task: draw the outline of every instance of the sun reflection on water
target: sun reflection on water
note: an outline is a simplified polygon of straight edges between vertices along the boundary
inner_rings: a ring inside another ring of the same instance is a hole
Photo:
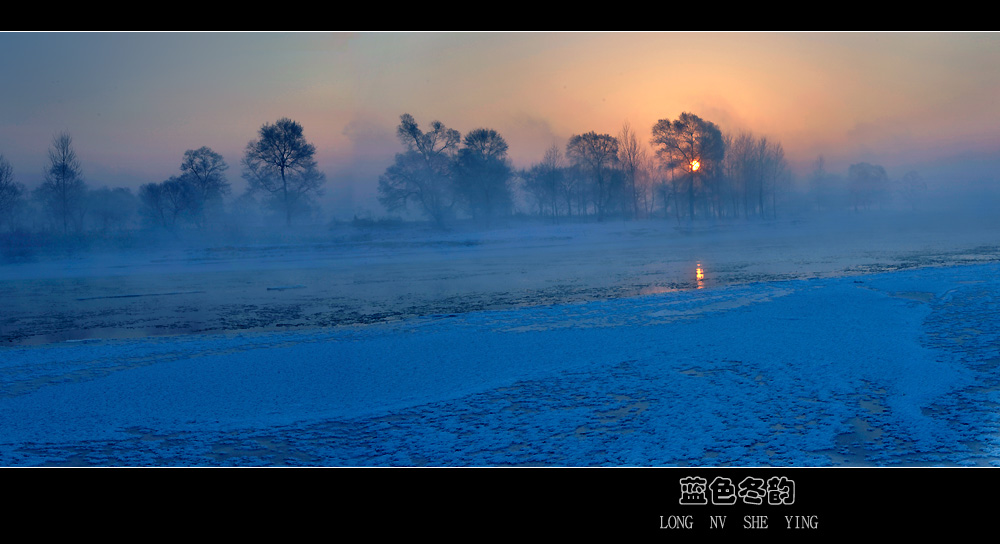
[[[658,294],[682,291],[687,291],[691,289],[702,289],[706,288],[705,275],[705,267],[697,261],[695,271],[695,283],[693,284],[688,280],[682,280],[678,282],[667,282],[643,286],[638,291],[640,295],[645,295]],[[676,275],[679,271],[675,271],[671,275],[673,279],[678,279]]]

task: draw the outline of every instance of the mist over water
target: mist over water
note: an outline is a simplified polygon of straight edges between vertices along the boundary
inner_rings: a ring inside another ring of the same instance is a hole
[[[988,262],[1000,259],[1000,221],[983,199],[964,202],[954,199],[916,210],[903,209],[814,213],[773,220],[679,221],[669,219],[591,221],[510,219],[490,227],[455,221],[446,230],[428,224],[403,222],[335,223],[293,226],[253,225],[145,237],[141,230],[116,238],[79,239],[71,246],[38,246],[27,256],[8,258],[0,268],[1,343],[9,345],[148,336],[287,330],[359,325],[414,318],[441,318],[460,313],[639,296],[678,290],[712,289],[727,285],[849,275],[923,267]]]

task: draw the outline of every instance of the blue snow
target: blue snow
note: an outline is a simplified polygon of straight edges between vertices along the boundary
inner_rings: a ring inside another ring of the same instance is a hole
[[[109,340],[0,348],[0,465],[200,466],[205,465],[407,466],[655,466],[996,465],[998,457],[997,389],[1000,332],[995,315],[1000,264],[925,268],[880,274],[731,285],[589,302],[423,317],[387,323],[276,333],[252,333]]]

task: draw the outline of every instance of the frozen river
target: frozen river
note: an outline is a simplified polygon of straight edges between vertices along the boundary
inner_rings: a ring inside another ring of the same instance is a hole
[[[556,225],[476,231],[395,230],[369,231],[348,228],[289,241],[275,239],[268,243],[196,243],[134,248],[128,252],[95,251],[0,266],[0,308],[0,345],[38,344],[94,338],[120,338],[241,331],[274,331],[373,323],[410,318],[624,297],[725,285],[838,276],[949,264],[965,264],[1000,260],[997,222],[983,219],[943,223],[932,215],[866,218],[849,214],[820,224],[799,222],[745,223],[679,228],[672,222],[652,222]]]
[[[1000,230],[986,218],[937,225],[929,216],[881,217],[850,222],[737,224],[680,229],[671,223],[635,222],[447,232],[341,232],[292,243],[206,245],[65,257],[1,266],[0,465],[462,465],[653,466],[992,465],[998,460],[996,415],[1000,330],[996,316]]]

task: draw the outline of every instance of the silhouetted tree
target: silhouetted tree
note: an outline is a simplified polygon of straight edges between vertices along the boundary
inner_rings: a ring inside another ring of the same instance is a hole
[[[635,190],[638,198],[637,205],[637,212],[640,217],[648,217],[652,215],[656,202],[656,185],[659,180],[658,175],[658,168],[655,160],[645,149],[639,161],[639,167],[635,174]]]
[[[645,174],[646,162],[646,149],[640,145],[637,135],[628,122],[623,125],[618,137],[618,160],[622,174],[623,183],[622,188],[626,216],[633,218],[646,211],[644,205],[647,198],[646,188],[643,183]]]
[[[575,165],[588,176],[592,184],[594,202],[598,218],[602,219],[611,206],[616,191],[612,188],[615,181],[620,181],[620,177],[612,176],[612,170],[617,167],[618,159],[618,142],[616,138],[607,134],[598,134],[594,131],[585,134],[572,136],[567,144],[566,156]]]
[[[127,188],[112,188],[103,187],[99,189],[89,191],[87,198],[88,223],[101,232],[107,232],[126,229],[130,226],[139,206],[137,197]]]
[[[140,214],[151,224],[167,228],[175,228],[182,219],[189,218],[198,210],[199,197],[194,186],[190,183],[176,176],[160,183],[151,183],[143,185],[139,188]]]
[[[195,217],[199,224],[203,225],[208,210],[219,211],[223,196],[230,193],[230,185],[226,179],[225,172],[228,168],[222,156],[208,147],[204,146],[196,150],[189,150],[184,153],[181,169],[182,173],[181,180],[191,184],[196,194],[198,202]]]
[[[567,216],[572,216],[574,208],[577,215],[585,215],[589,213],[590,201],[593,193],[592,188],[592,181],[588,172],[584,167],[579,164],[572,163],[563,169],[564,175],[564,197],[566,201],[567,211]]]
[[[0,154],[0,230],[6,225],[9,228],[13,228],[16,215],[23,203],[24,186],[14,180],[13,168],[10,162]]]
[[[696,185],[698,180],[710,182],[718,179],[721,163],[725,155],[725,146],[721,130],[713,123],[703,120],[696,115],[684,111],[677,120],[661,119],[653,126],[651,142],[664,167],[669,170],[679,170],[687,182],[689,218],[694,218]]]
[[[510,183],[513,173],[507,157],[508,144],[495,130],[482,128],[471,131],[464,136],[463,146],[458,152],[455,163],[456,193],[475,220],[487,221],[498,216],[509,214],[513,203]]]
[[[315,159],[315,147],[306,141],[300,124],[287,118],[281,118],[274,124],[264,124],[259,132],[259,137],[247,144],[243,160],[243,177],[247,180],[251,193],[265,193],[271,196],[276,206],[284,212],[287,225],[291,225],[293,213],[302,209],[310,197],[321,192],[321,187],[325,180],[324,174],[318,171]]]
[[[165,208],[162,203],[162,186],[158,183],[148,183],[140,186],[138,192],[138,197],[140,202],[139,211],[140,215],[144,218],[147,223],[157,226],[165,226],[167,223],[167,218],[165,212]]]
[[[776,141],[765,141],[764,150],[764,172],[763,181],[758,190],[758,200],[762,218],[764,213],[765,196],[770,192],[772,217],[777,217],[777,195],[787,190],[791,182],[791,175],[788,169],[788,165],[782,144]]]
[[[762,174],[758,160],[761,150],[757,140],[753,134],[747,130],[735,135],[727,133],[724,137],[726,152],[723,162],[723,173],[727,188],[729,205],[733,215],[737,217],[741,215],[748,218],[750,214],[751,192],[758,179]]]
[[[87,188],[83,180],[80,163],[72,146],[72,137],[67,133],[62,133],[54,137],[49,152],[49,165],[45,173],[44,181],[34,192],[35,197],[57,225],[60,225],[64,233],[68,233],[71,226],[81,229]]]
[[[194,186],[183,179],[179,177],[173,177],[161,183],[163,199],[163,204],[171,219],[170,222],[172,225],[177,223],[179,219],[192,216],[198,212],[199,197]]]
[[[441,227],[455,204],[452,168],[461,137],[457,130],[449,129],[437,120],[432,123],[430,132],[422,132],[410,114],[403,114],[396,135],[407,150],[396,155],[393,163],[379,179],[378,200],[391,212],[405,209],[409,201],[420,206],[420,211]]]
[[[666,168],[661,162],[656,169],[657,177],[657,181],[655,185],[655,190],[656,194],[660,195],[660,201],[663,208],[665,217],[669,217],[672,210],[678,222],[680,222],[680,202],[682,198],[682,189],[683,179],[687,179],[685,174],[684,178],[677,177],[675,169]]]
[[[786,175],[787,165],[781,144],[748,131],[743,131],[736,135],[726,135],[724,139],[726,143],[726,151],[723,164],[726,198],[734,215],[739,216],[741,208],[744,217],[755,215],[762,217],[766,216],[766,209],[769,199],[772,216],[776,213],[776,196],[779,186]]]
[[[554,218],[559,215],[560,200],[566,191],[565,184],[566,175],[562,162],[562,155],[558,146],[553,145],[546,152],[541,162],[534,165],[529,169],[521,173],[521,177],[524,181],[524,191],[532,197],[538,207],[538,212],[541,216],[546,214],[546,209]]]

